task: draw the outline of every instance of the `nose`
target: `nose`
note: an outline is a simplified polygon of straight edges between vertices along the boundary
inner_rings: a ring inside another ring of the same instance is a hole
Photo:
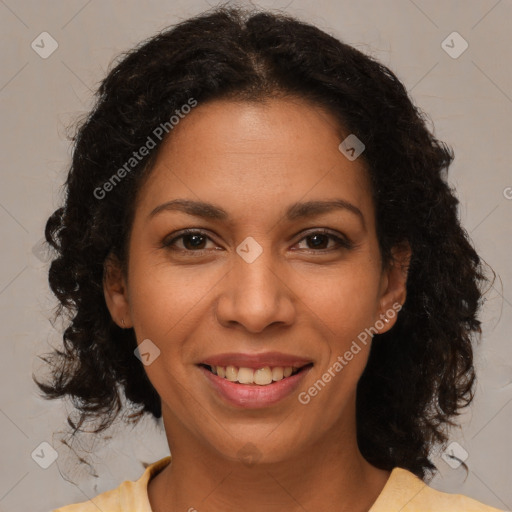
[[[236,253],[234,257],[233,266],[225,277],[219,298],[216,302],[216,315],[219,322],[225,327],[242,326],[250,333],[259,333],[272,324],[284,326],[291,325],[295,319],[297,298],[292,290],[293,286],[289,281],[289,271],[284,273],[281,265],[274,261],[270,250],[264,250],[258,258],[250,263],[246,261]]]

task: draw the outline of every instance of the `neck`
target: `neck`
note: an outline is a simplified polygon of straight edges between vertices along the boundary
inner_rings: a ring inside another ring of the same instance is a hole
[[[355,425],[351,428],[336,425],[317,443],[296,451],[286,460],[266,464],[257,461],[253,464],[223,457],[210,447],[203,445],[187,430],[169,429],[166,424],[167,438],[175,440],[175,445],[171,445],[172,462],[150,481],[147,489],[153,512],[174,512],[181,511],[216,512],[255,511],[282,512],[283,508],[291,512],[302,512],[306,510],[333,510],[333,503],[337,512],[367,512],[375,501],[389,478],[390,472],[378,469],[367,462],[360,453],[357,444]]]

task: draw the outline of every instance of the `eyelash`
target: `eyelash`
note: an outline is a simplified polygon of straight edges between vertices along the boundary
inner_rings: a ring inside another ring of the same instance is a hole
[[[326,253],[337,250],[349,250],[354,247],[351,241],[346,238],[342,238],[325,229],[318,229],[318,230],[310,232],[300,239],[297,243],[301,242],[308,238],[318,235],[325,235],[336,242],[340,246],[333,249],[318,249],[320,250],[310,249],[305,251],[309,253]],[[187,229],[182,231],[179,235],[174,237],[171,240],[162,242],[162,248],[166,248],[170,250],[191,253],[201,255],[210,249],[189,250],[173,247],[173,244],[177,241],[187,236],[194,235],[199,235],[214,242],[204,231],[193,229]]]

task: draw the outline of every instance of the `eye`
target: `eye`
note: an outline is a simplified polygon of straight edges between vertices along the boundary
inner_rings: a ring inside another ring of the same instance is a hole
[[[313,241],[309,243],[305,242],[310,246],[306,250],[309,248],[311,252],[316,252],[334,250],[342,248],[347,249],[351,249],[354,245],[347,239],[333,234],[329,231],[325,230],[318,230],[314,232],[311,232],[300,240],[299,244],[304,241]],[[325,247],[331,240],[335,242],[335,247]]]
[[[207,240],[211,240],[203,231],[189,229],[182,232],[170,240],[163,243],[163,246],[175,250],[179,250],[189,252],[201,252],[207,249],[204,246]],[[182,247],[176,247],[176,241],[182,241]]]
[[[208,240],[213,242],[209,236],[204,232],[199,230],[188,229],[183,231],[169,240],[163,242],[162,246],[168,249],[191,253],[201,253],[209,249],[205,246]],[[305,241],[308,246],[305,251],[314,252],[322,252],[327,251],[353,248],[353,244],[346,238],[335,235],[329,231],[325,230],[317,230],[308,234],[301,239],[298,243],[299,244]],[[328,247],[330,241],[335,242],[334,247]],[[181,248],[176,244],[181,241]]]

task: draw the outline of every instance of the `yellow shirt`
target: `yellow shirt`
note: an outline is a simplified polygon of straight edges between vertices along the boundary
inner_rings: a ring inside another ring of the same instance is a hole
[[[441,492],[429,487],[414,474],[400,467],[395,467],[392,471],[388,480],[369,512],[503,512],[498,509],[488,506],[466,496]],[[147,486],[150,479],[170,462],[172,457],[168,456],[147,467],[141,477],[136,481],[125,481],[115,489],[102,493],[90,501],[76,504],[57,509],[52,512],[106,512],[152,512],[148,497]]]

